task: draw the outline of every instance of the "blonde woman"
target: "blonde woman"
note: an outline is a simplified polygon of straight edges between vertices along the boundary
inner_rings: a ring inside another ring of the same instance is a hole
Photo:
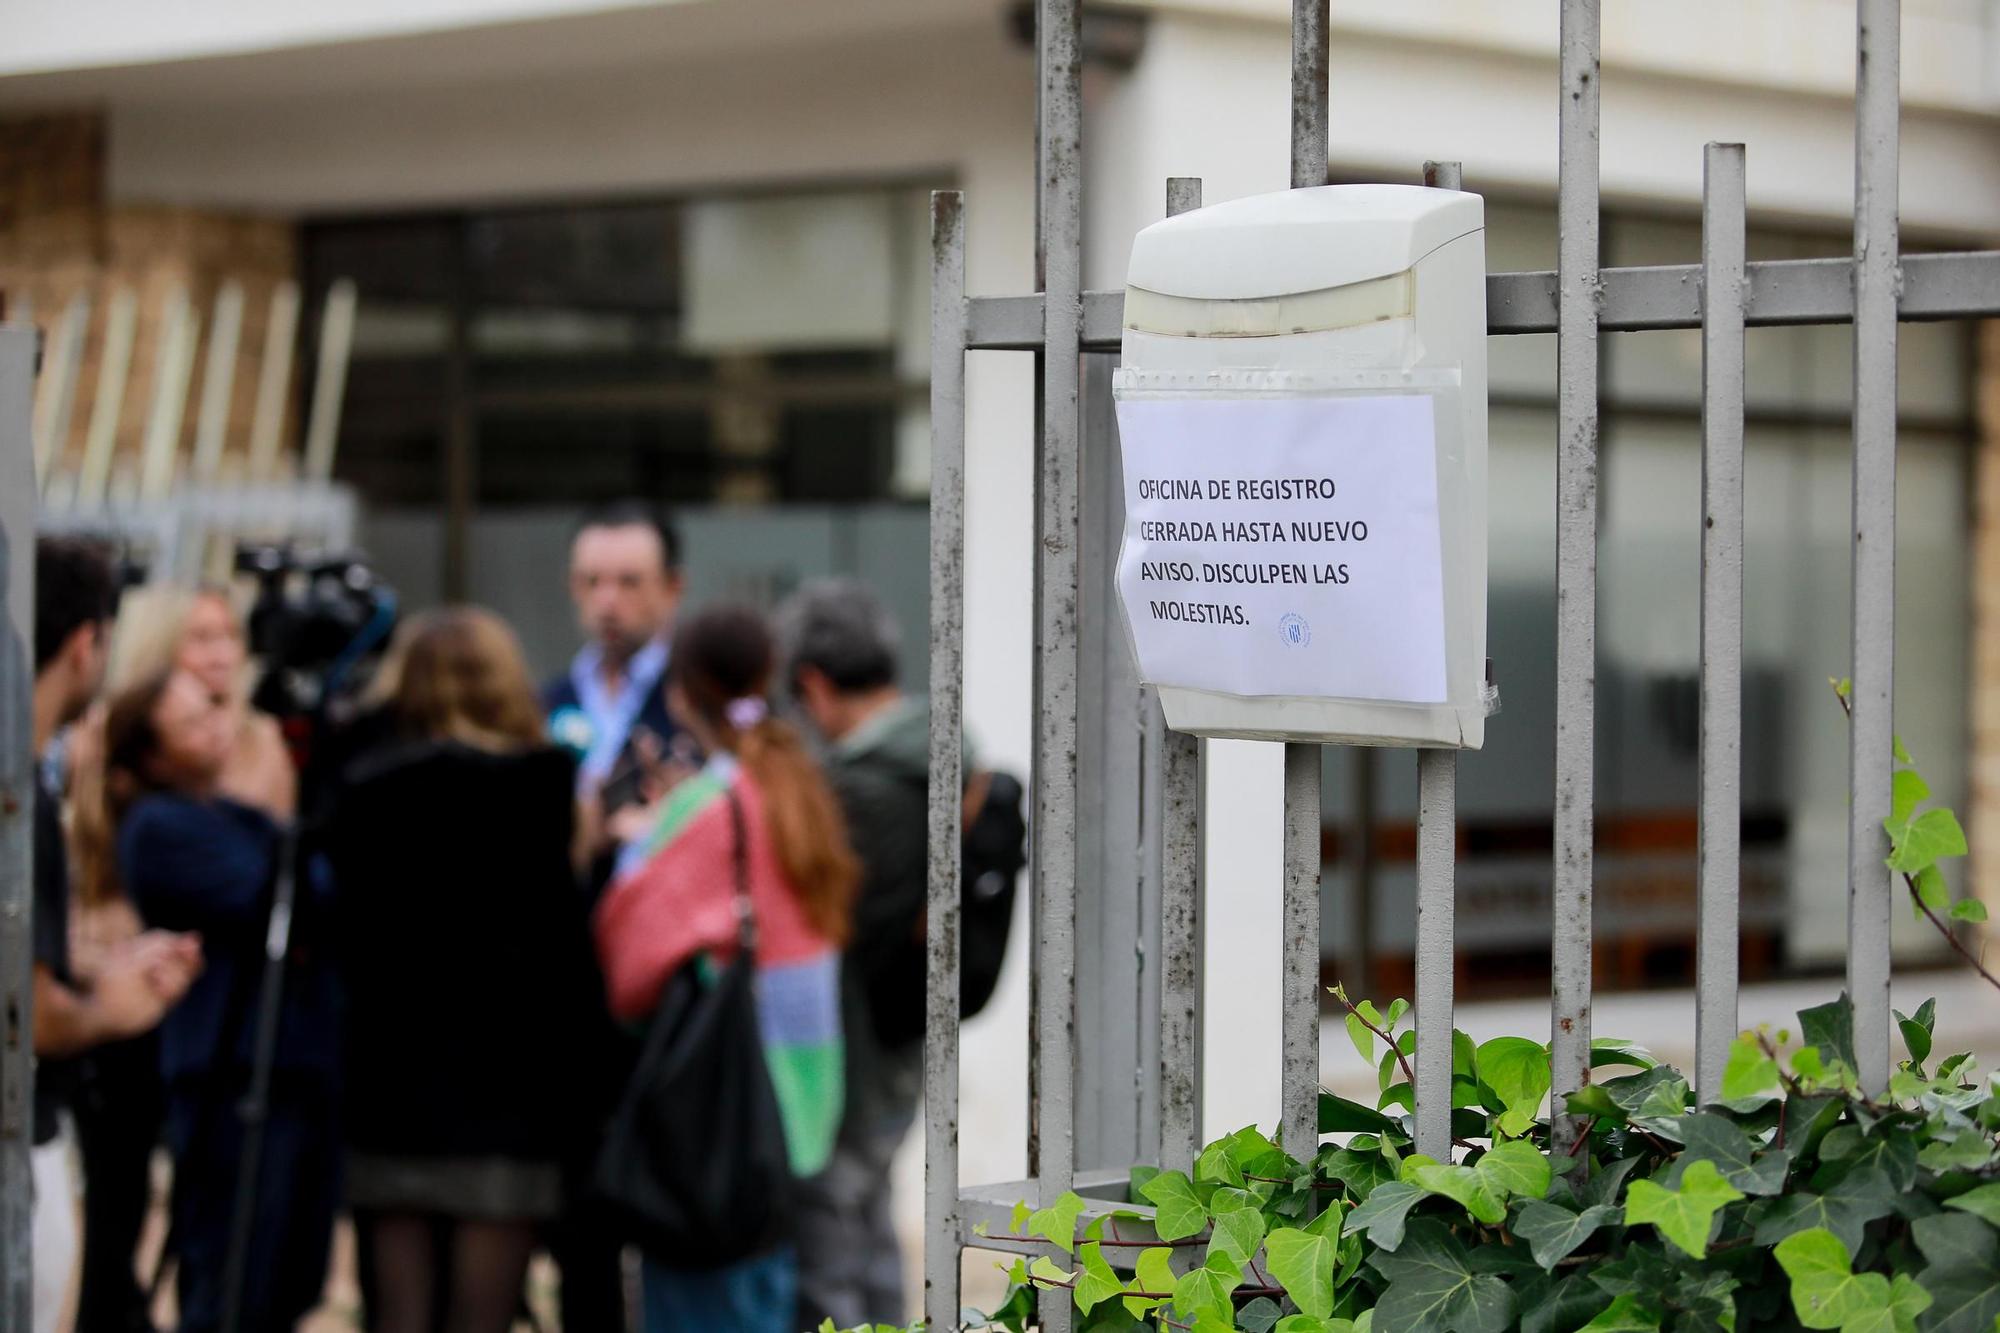
[[[401,739],[370,752],[344,771],[329,836],[346,1010],[344,1096],[348,1196],[366,1238],[373,1274],[369,1327],[380,1333],[429,1333],[435,1308],[448,1308],[444,1326],[463,1333],[507,1333],[539,1226],[561,1212],[564,1164],[584,1147],[613,1088],[589,1089],[590,1075],[607,1064],[595,1044],[611,1037],[572,858],[576,822],[574,758],[546,740],[543,718],[514,634],[489,611],[456,607],[420,617],[404,634],[401,674],[390,702]]]
[[[298,781],[292,759],[275,719],[250,707],[251,671],[245,629],[228,589],[212,585],[193,588],[169,584],[153,584],[127,593],[122,600],[107,673],[107,689],[114,695],[172,668],[188,673],[227,706],[235,734],[220,783],[220,793],[284,822],[296,812]]]

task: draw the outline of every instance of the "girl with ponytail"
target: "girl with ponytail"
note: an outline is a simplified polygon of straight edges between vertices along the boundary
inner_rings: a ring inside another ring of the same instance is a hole
[[[737,949],[736,832],[731,795],[743,816],[744,864],[756,935],[757,989],[764,1054],[780,1109],[793,1175],[816,1175],[830,1154],[843,1105],[839,962],[859,873],[834,796],[796,729],[770,714],[766,702],[776,653],[764,618],[745,607],[723,606],[703,611],[676,630],[668,674],[668,706],[711,759],[665,798],[650,834],[630,845],[596,915],[595,928],[612,1010],[635,1024],[651,1014],[668,980],[699,954],[725,963]],[[788,1246],[713,1271],[673,1271],[648,1261],[643,1276],[646,1333],[699,1328],[708,1333],[790,1333],[795,1306],[796,1262]]]

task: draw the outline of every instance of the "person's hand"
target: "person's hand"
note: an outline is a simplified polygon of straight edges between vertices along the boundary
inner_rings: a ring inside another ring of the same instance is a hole
[[[125,952],[130,963],[144,975],[164,1004],[169,1007],[182,997],[202,970],[204,962],[200,938],[196,935],[155,930],[144,933],[132,941]]]
[[[657,824],[658,804],[633,804],[623,807],[612,815],[606,823],[606,831],[609,842],[621,845],[645,838]]]
[[[137,1036],[157,1026],[170,1006],[171,1000],[164,996],[136,950],[127,952],[101,969],[90,992],[89,1007],[100,1040],[117,1040]]]

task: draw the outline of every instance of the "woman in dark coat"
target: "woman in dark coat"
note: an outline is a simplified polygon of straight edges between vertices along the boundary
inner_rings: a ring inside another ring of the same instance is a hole
[[[408,638],[395,705],[406,740],[358,760],[345,776],[329,833],[346,1007],[345,1112],[348,1199],[364,1226],[373,1276],[371,1328],[386,1333],[462,1333],[504,1333],[511,1325],[538,1226],[561,1206],[562,1169],[602,1101],[581,1085],[588,1047],[607,1024],[573,863],[576,824],[574,760],[545,742],[542,719],[514,636],[484,610],[452,608],[417,621]]]

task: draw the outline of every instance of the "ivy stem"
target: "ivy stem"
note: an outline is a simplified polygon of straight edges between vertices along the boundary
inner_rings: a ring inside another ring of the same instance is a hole
[[[1915,878],[1906,872],[1902,876],[1913,902],[1943,937],[1949,946],[1962,957],[1974,971],[1996,989],[2000,989],[2000,978],[1986,968],[1978,957],[1965,945],[1956,932],[1925,903],[1918,891]]]
[[[1995,988],[2000,990],[2000,978],[1986,968],[1978,957],[1965,945],[1956,932],[1924,902],[1918,890],[1915,877],[1903,871],[1902,876],[1914,904],[1945,940],[1947,944],[1965,960],[1977,974]],[[1836,686],[1834,693],[1846,716],[1852,720],[1852,703],[1849,697]]]
[[[1415,1084],[1414,1072],[1407,1058],[1398,1046],[1393,1036],[1366,1018],[1337,988],[1330,992],[1364,1027],[1384,1042],[1395,1056],[1406,1081],[1414,1088]]]

